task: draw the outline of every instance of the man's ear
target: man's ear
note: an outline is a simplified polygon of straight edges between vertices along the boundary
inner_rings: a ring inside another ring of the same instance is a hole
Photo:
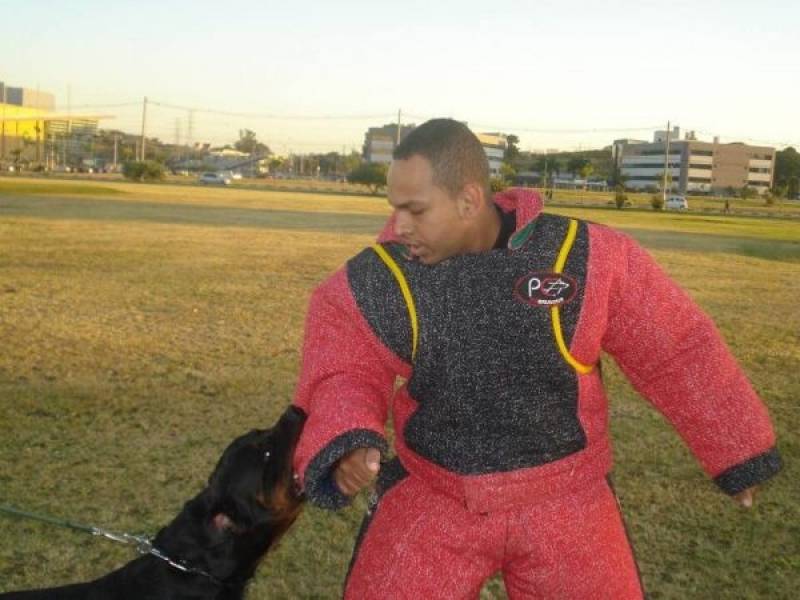
[[[483,192],[480,186],[474,183],[467,183],[458,196],[457,200],[459,215],[464,219],[471,220],[481,213],[484,207],[486,200]]]

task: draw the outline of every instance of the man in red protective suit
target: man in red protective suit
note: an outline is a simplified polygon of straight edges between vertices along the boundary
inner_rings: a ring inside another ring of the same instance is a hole
[[[537,193],[517,189],[490,197],[486,156],[477,138],[459,122],[440,118],[419,126],[396,149],[388,180],[388,200],[395,211],[376,245],[359,253],[314,292],[308,313],[302,366],[295,403],[310,414],[294,462],[310,500],[322,507],[338,509],[377,476],[376,495],[359,534],[345,587],[346,598],[475,598],[486,578],[501,571],[510,598],[642,598],[642,585],[608,477],[612,463],[608,429],[608,408],[599,367],[601,350],[613,356],[632,383],[674,426],[720,489],[750,506],[755,487],[781,469],[769,416],[709,319],[629,237],[601,225],[545,214]],[[388,448],[383,427],[392,410],[397,457],[381,465]],[[406,382],[395,391],[398,376]]]

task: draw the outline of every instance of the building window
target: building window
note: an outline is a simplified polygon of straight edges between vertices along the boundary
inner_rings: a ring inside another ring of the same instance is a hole
[[[664,149],[656,149],[654,150],[644,150],[634,155],[647,156],[663,156],[665,153]],[[669,153],[671,157],[674,155],[678,157],[681,155],[682,151],[680,149],[674,150],[676,149],[671,149]]]
[[[623,163],[622,168],[625,169],[648,168],[653,169],[657,169],[659,168],[663,170],[664,166],[663,164],[655,163]],[[670,162],[668,168],[676,169],[680,168],[680,162]]]

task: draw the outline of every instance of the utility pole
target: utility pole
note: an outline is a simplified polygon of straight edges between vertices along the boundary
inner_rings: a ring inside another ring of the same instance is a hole
[[[5,131],[6,123],[5,119],[6,115],[6,101],[7,97],[6,86],[3,82],[2,93],[2,117],[1,121],[2,127],[2,133],[0,133],[0,160],[5,160]]]
[[[146,123],[147,101],[147,97],[144,97],[142,119],[142,125],[140,147],[140,161],[145,161],[145,139]]]
[[[399,145],[401,140],[401,109],[398,109],[397,125],[396,140],[395,146]]]
[[[118,141],[119,137],[118,134],[114,134],[113,161],[113,168],[115,173],[117,171],[118,161]]]
[[[186,143],[187,146],[191,146],[193,138],[193,129],[194,111],[190,109],[188,112],[188,117]]]
[[[663,177],[662,188],[662,192],[663,206],[666,207],[667,191],[667,184],[669,164],[670,136],[670,121],[668,121],[666,130],[665,153],[665,163]]]

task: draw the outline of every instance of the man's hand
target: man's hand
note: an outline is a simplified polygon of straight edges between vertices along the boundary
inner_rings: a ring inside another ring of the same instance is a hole
[[[345,495],[353,496],[375,479],[380,468],[380,451],[374,448],[362,448],[353,451],[340,460],[334,474],[335,483]]]
[[[734,495],[735,500],[739,503],[746,508],[751,508],[753,505],[757,486],[754,486]]]

